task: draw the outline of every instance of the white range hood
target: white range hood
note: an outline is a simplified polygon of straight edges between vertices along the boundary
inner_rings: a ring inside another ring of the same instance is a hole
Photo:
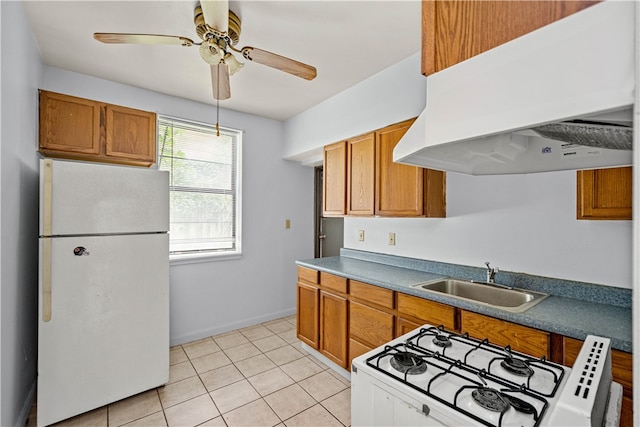
[[[602,142],[593,142],[596,146],[575,145],[542,137],[530,129],[542,125],[575,120],[632,126],[633,108],[635,96],[636,39],[635,1],[605,1],[427,77],[425,109],[394,149],[394,161],[429,168],[476,175],[493,174],[510,174],[632,165],[632,151],[603,148]]]

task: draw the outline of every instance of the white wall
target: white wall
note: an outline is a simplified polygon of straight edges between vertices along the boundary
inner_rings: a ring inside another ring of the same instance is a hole
[[[285,129],[285,143],[283,153],[283,158],[304,162],[322,161],[322,147],[327,144],[351,137],[417,116],[424,109],[426,81],[420,73],[420,54],[416,53],[392,67],[377,74],[351,88],[286,121],[284,125]]]
[[[171,340],[173,344],[180,343],[236,328],[295,313],[296,259],[313,257],[313,169],[282,159],[283,127],[281,122],[228,110],[220,110],[220,125],[243,130],[242,221],[242,259],[178,265],[171,266]],[[47,67],[45,71],[44,89],[151,111],[176,117],[211,123],[215,122],[215,107],[58,69]],[[291,219],[291,229],[285,229],[285,219]]]
[[[504,176],[472,176],[454,173],[447,173],[447,219],[418,218],[412,219],[368,218],[345,218],[344,246],[349,248],[482,267],[486,260],[503,270],[628,288],[632,288],[632,221],[576,221],[576,171],[562,171],[536,174]],[[387,241],[389,232],[396,232],[396,246],[388,246]],[[358,232],[365,229],[366,242],[358,242]]]
[[[35,391],[36,371],[37,329],[38,200],[37,121],[37,88],[42,80],[43,66],[20,2],[0,2],[1,62],[1,102],[0,119],[2,124],[0,138],[0,321],[1,334],[0,345],[0,426],[11,426],[25,421],[32,395]]]
[[[476,177],[452,173],[447,174],[447,219],[344,218],[344,246],[349,248],[482,267],[485,260],[504,270],[595,283],[624,288],[632,288],[632,221],[576,221],[576,179],[575,172],[566,171],[538,174]],[[348,90],[288,120],[285,124],[285,156],[305,162],[324,145],[418,115],[424,107],[425,78],[420,75],[419,55],[415,55]],[[387,245],[389,232],[396,232],[396,246]],[[358,242],[359,229],[365,230],[365,242]]]

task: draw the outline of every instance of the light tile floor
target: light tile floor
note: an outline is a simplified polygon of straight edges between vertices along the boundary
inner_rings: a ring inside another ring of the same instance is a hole
[[[59,423],[56,427],[81,426],[262,426],[350,426],[350,383],[342,377],[303,350],[296,336],[295,316],[291,316],[170,348],[170,379],[167,385],[142,393]],[[36,425],[35,404],[27,422],[28,427]]]

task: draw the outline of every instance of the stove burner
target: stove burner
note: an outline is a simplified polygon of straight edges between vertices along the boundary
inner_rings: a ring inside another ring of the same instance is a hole
[[[395,369],[401,372],[415,375],[423,373],[427,370],[427,363],[418,356],[413,353],[408,352],[404,351],[401,351],[394,354],[390,361],[391,366]]]
[[[446,348],[452,345],[452,343],[448,336],[447,336],[443,334],[439,334],[435,335],[432,341],[436,346]]]
[[[522,360],[513,358],[511,357],[507,357],[502,361],[500,365],[506,370],[511,373],[518,376],[529,377],[533,375],[534,371],[530,368],[528,363]]]
[[[525,414],[534,414],[536,410],[535,410],[534,406],[527,402],[517,397],[509,395],[503,393],[502,396],[515,410],[521,412]]]
[[[494,389],[485,387],[479,387],[473,391],[472,396],[475,402],[482,407],[491,411],[502,413],[509,408],[509,403],[500,392]]]

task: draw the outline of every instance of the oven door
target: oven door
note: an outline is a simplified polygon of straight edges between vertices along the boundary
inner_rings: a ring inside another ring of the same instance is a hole
[[[394,386],[394,380],[390,378],[377,378],[376,372],[371,372],[365,367],[359,366],[354,359],[354,368],[351,374],[351,426],[456,426],[461,425],[462,420],[457,420],[443,413],[447,408],[442,408],[440,404],[417,392],[415,396],[410,395],[412,390],[400,390]]]

